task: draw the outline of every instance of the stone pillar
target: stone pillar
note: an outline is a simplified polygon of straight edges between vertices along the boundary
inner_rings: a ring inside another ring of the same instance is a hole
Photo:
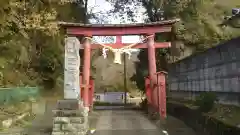
[[[83,106],[83,105],[80,94],[80,83],[79,76],[80,58],[79,54],[80,44],[77,38],[75,37],[68,37],[65,41],[65,59],[64,80],[64,99],[58,101],[57,106],[53,111],[53,126],[52,135],[85,135],[88,129],[88,115]]]
[[[65,68],[64,69],[64,99],[78,99],[80,96],[80,91],[79,76],[80,70],[79,72],[80,62],[80,56],[79,54],[80,44],[79,40],[75,37],[67,37],[65,40],[65,59],[64,64]]]

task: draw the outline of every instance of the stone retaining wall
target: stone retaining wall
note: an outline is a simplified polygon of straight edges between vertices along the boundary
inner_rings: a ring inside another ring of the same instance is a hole
[[[202,92],[211,91],[215,92],[218,96],[220,103],[238,105],[240,105],[240,45],[240,37],[238,37],[208,50],[202,53],[196,54],[184,59],[169,66],[168,77],[168,87],[170,92],[168,93],[170,97],[175,97],[182,98],[193,99]]]

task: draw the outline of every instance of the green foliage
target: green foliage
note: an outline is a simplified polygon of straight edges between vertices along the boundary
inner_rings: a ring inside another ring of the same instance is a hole
[[[64,33],[61,32],[57,24],[58,20],[59,21],[83,22],[86,20],[84,10],[85,12],[83,0],[75,2],[69,2],[69,0],[52,1],[44,0],[5,0],[0,2],[1,7],[0,12],[1,17],[0,22],[0,87],[23,86],[42,86],[46,89],[62,89],[63,73],[63,65],[64,43],[63,45],[64,37]]]
[[[196,99],[195,103],[198,107],[199,105],[199,110],[203,112],[208,112],[213,109],[215,102],[216,100],[217,102],[217,97],[215,93],[211,92],[204,92],[206,93],[201,93]]]
[[[240,35],[239,31],[236,29],[226,29],[219,27],[223,19],[224,15],[230,14],[232,7],[229,7],[227,3],[224,5],[218,0],[180,0],[182,1],[176,0],[155,0],[152,2],[148,2],[145,0],[143,0],[143,5],[147,10],[147,14],[149,18],[149,21],[159,21],[158,12],[160,8],[163,11],[166,19],[179,18],[182,20],[174,26],[174,30],[177,39],[182,41],[188,45],[192,45],[197,47],[206,49],[215,45],[222,41],[235,37]],[[235,1],[235,6],[240,4]],[[229,0],[233,2],[235,0]]]
[[[138,56],[138,59],[142,60],[138,62],[135,62],[136,72],[131,78],[131,81],[136,81],[136,84],[139,90],[142,90],[140,91],[145,92],[145,78],[148,74],[148,61],[147,57],[144,56],[147,56],[147,51],[146,49],[141,51],[140,52]]]

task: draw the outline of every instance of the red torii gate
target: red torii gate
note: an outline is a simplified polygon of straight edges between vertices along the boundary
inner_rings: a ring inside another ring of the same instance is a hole
[[[171,32],[173,24],[179,20],[175,20],[167,20],[158,22],[143,24],[88,24],[74,23],[60,22],[60,25],[65,29],[68,36],[74,36],[78,37],[81,36],[85,37],[100,36],[116,36],[116,43],[112,44],[105,44],[106,46],[110,46],[113,48],[118,49],[131,44],[123,44],[122,41],[121,36],[128,35],[146,35],[144,36],[155,35],[155,33]],[[104,47],[97,44],[91,44],[89,38],[85,38],[82,42],[84,51],[83,70],[83,85],[80,87],[84,87],[83,98],[85,108],[90,106],[89,101],[89,97],[90,71],[91,49],[101,48]],[[156,71],[155,48],[166,48],[171,47],[171,43],[169,42],[156,43],[154,40],[154,36],[148,38],[146,43],[140,43],[133,46],[132,48],[148,48],[148,55],[149,65],[148,63],[149,71],[149,79],[151,80],[151,84],[157,84]],[[154,85],[151,85],[151,88],[154,89]]]

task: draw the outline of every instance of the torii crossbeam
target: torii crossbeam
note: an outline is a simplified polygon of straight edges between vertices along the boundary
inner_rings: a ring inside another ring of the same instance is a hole
[[[123,44],[122,41],[121,36],[130,35],[144,35],[148,36],[151,35],[155,35],[155,33],[171,32],[172,28],[172,25],[178,21],[180,21],[176,19],[174,20],[168,20],[157,22],[144,24],[140,23],[136,24],[99,24],[101,25],[95,24],[86,24],[76,23],[60,22],[59,24],[66,30],[66,34],[69,36],[79,37],[80,36],[86,37],[99,36],[116,36],[116,43],[110,44],[104,44],[106,45],[118,49],[128,45],[130,44]],[[89,107],[89,95],[88,91],[89,89],[87,86],[89,85],[90,71],[90,55],[91,49],[94,49],[103,47],[97,44],[91,44],[90,40],[88,38],[84,38],[86,39],[82,42],[83,47],[80,49],[84,49],[83,75],[84,93],[83,97],[84,105],[85,107]],[[154,38],[154,36],[150,36],[152,37],[148,38],[146,43],[140,43],[132,47],[133,48],[148,48],[148,55],[149,65],[148,63],[149,71],[149,76],[152,81],[156,84],[157,80],[154,76],[156,72],[155,48],[169,48],[172,44],[169,42],[155,43]]]

